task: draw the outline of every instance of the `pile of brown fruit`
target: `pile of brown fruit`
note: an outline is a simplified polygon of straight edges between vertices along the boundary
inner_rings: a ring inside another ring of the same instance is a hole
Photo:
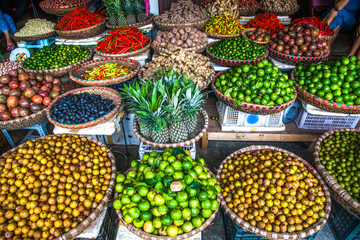
[[[207,44],[208,41],[206,33],[202,32],[199,30],[186,26],[188,27],[182,28],[173,28],[171,31],[167,32],[162,32],[158,34],[153,43],[154,47],[169,48],[175,47],[190,48],[197,47],[201,45]]]
[[[262,29],[255,29],[254,31],[250,31],[246,33],[247,38],[254,41],[259,42],[266,42],[270,41],[271,37],[270,32],[267,31]]]
[[[108,156],[106,147],[99,146],[85,138],[77,135],[64,135],[58,136],[50,136],[32,141],[28,141],[15,151],[9,152],[0,158],[0,235],[8,239],[51,239],[56,238],[75,227],[91,214],[101,201],[108,189],[112,173],[112,163]]]
[[[309,57],[317,57],[325,55],[329,52],[329,47],[327,44],[326,40],[322,39],[318,28],[314,27],[313,23],[308,23],[304,25],[298,24],[294,26],[286,26],[276,34],[272,35],[272,39],[269,43],[270,48],[277,51],[277,52],[282,53],[289,55]]]
[[[324,204],[326,200],[323,190],[318,181],[299,160],[290,156],[286,153],[272,150],[257,150],[250,152],[245,152],[236,155],[225,163],[220,175],[222,194],[229,208],[241,218],[248,222],[252,225],[270,232],[289,232],[302,231],[318,221],[320,218],[325,216],[324,209]]]

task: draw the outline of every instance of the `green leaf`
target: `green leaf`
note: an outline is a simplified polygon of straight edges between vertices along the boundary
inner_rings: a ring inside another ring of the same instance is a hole
[[[172,180],[168,178],[164,179],[164,186],[167,188],[169,188],[171,184]]]
[[[123,185],[125,187],[123,188],[129,187],[133,187],[133,184],[131,183],[127,183]]]
[[[177,155],[182,154],[187,155],[185,151],[181,148],[173,148],[172,151],[174,155]]]
[[[144,182],[138,182],[136,185],[137,187],[144,186],[149,186]]]
[[[172,193],[167,196],[171,197],[176,197],[178,195],[176,193]]]
[[[158,192],[159,191],[163,188],[163,183],[162,185],[161,181],[160,181],[156,183],[155,188]]]
[[[158,178],[154,178],[156,179],[145,179],[145,181],[148,185],[149,186],[153,187],[162,179]]]
[[[202,186],[203,185],[199,182],[192,182],[194,183],[190,184],[189,188],[196,189],[200,189]]]

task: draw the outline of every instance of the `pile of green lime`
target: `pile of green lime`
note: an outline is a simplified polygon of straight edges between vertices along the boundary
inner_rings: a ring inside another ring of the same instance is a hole
[[[235,103],[239,105],[243,102],[251,103],[269,106],[280,105],[295,99],[295,88],[292,81],[288,79],[288,74],[280,72],[276,66],[266,60],[264,60],[256,64],[244,65],[234,68],[220,75],[215,81],[215,87],[227,97],[235,99]]]
[[[252,60],[260,58],[266,54],[266,47],[262,45],[256,43],[243,37],[237,37],[235,38],[227,38],[220,41],[216,42],[211,46],[209,48],[209,53],[214,55],[223,59],[236,60]]]
[[[319,151],[319,159],[321,163],[327,170],[336,180],[342,188],[346,190],[356,201],[360,201],[360,186],[359,182],[360,178],[360,159],[359,155],[360,147],[360,134],[356,132],[348,131],[343,132],[336,132],[331,136],[323,140],[320,146]]]
[[[217,182],[216,178],[212,177],[205,165],[204,159],[193,160],[183,149],[176,148],[174,149],[167,149],[161,154],[155,152],[144,154],[142,162],[132,161],[131,165],[132,169],[125,175],[119,174],[116,179],[117,183],[114,190],[119,193],[113,204],[115,209],[120,209],[124,217],[124,221],[135,226],[150,234],[168,236],[172,237],[189,232],[196,228],[201,226],[219,207],[219,203],[216,198],[221,189]]]
[[[339,103],[344,103],[350,105],[360,105],[360,60],[357,60],[355,56],[348,57],[350,58],[344,57],[340,60],[327,62],[316,65],[312,64],[307,67],[302,65],[297,66],[297,70],[294,75],[296,81],[302,88],[310,93],[327,100]]]
[[[83,46],[67,45],[58,45],[52,44],[54,45],[46,46],[38,51],[24,62],[24,68],[35,70],[39,70],[54,69],[59,68],[73,64],[78,62],[88,57],[90,53],[89,49]]]

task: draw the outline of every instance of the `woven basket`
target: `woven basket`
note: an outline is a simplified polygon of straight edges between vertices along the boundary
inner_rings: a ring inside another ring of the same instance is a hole
[[[151,40],[148,44],[141,49],[131,52],[124,53],[118,54],[109,54],[98,51],[100,50],[95,49],[95,53],[101,56],[106,57],[129,57],[139,55],[144,52],[148,50],[149,49],[151,45]]]
[[[192,144],[201,139],[201,138],[206,131],[208,127],[208,123],[209,121],[208,116],[206,112],[203,108],[199,108],[201,109],[201,114],[199,114],[198,119],[197,127],[195,131],[188,135],[192,138],[190,139],[182,142],[176,143],[156,143],[141,135],[139,128],[139,127],[136,121],[134,121],[133,128],[134,133],[137,138],[142,142],[153,147],[160,148],[173,148],[187,146]]]
[[[235,34],[227,34],[229,35],[221,34],[213,34],[205,32],[209,38],[222,39],[228,38],[232,38],[241,36],[241,33]]]
[[[257,7],[247,8],[238,8],[238,11],[240,16],[246,16],[255,14],[260,8],[260,7],[259,3]]]
[[[110,182],[103,198],[93,212],[83,221],[76,227],[65,233],[59,237],[53,240],[72,240],[86,229],[98,218],[105,208],[107,204],[110,199],[112,192],[115,186],[116,171],[115,158],[113,154],[111,153],[110,149],[107,149],[107,154],[112,164],[111,169],[112,169]],[[99,146],[102,146],[106,147],[106,145],[90,137],[78,135],[81,137],[86,137],[88,141],[92,142]],[[27,143],[24,143],[14,148],[1,155],[2,157],[9,153],[13,152],[25,145]],[[39,139],[43,139],[50,136],[61,136],[60,134],[58,135],[49,135],[44,137],[36,138]],[[36,140],[30,140],[34,142]]]
[[[207,46],[207,43],[194,47],[190,48],[183,48],[184,50],[189,51],[193,51],[197,53],[203,53]],[[167,50],[168,50],[168,48],[156,47],[152,42],[151,47],[157,54],[159,54],[164,51]]]
[[[73,10],[77,8],[86,8],[90,6],[92,1],[93,0],[85,0],[78,4],[67,5],[63,6],[54,6],[49,4],[45,4],[44,1],[40,2],[39,7],[45,12],[49,14],[56,15],[64,15]]]
[[[67,92],[61,95],[52,101],[49,106],[46,112],[46,115],[50,123],[61,128],[76,129],[91,127],[101,123],[114,116],[119,109],[122,102],[118,93],[118,92],[110,88],[104,87],[86,87],[82,88],[78,88]],[[86,92],[92,94],[100,95],[104,99],[108,99],[113,100],[113,104],[115,105],[114,109],[102,117],[85,123],[77,124],[67,124],[56,121],[52,118],[50,112],[54,104],[61,98],[69,94],[77,94],[84,93]]]
[[[56,32],[54,32],[56,31],[45,34],[31,36],[23,37],[18,37],[14,35],[11,35],[12,39],[16,42],[23,41],[34,41],[38,40],[45,39],[55,36],[56,36]]]
[[[46,74],[56,77],[62,77],[68,74],[71,70],[71,69],[77,65],[92,59],[93,55],[93,52],[90,48],[89,50],[89,56],[84,59],[76,63],[70,65],[55,69],[38,70],[34,70],[25,68],[23,69],[27,72],[31,72],[35,74],[39,74],[48,75]]]
[[[65,30],[55,30],[57,35],[61,38],[70,39],[83,39],[98,35],[104,31],[106,27],[106,21],[105,19],[100,22],[96,24],[86,28],[75,30],[63,31]]]
[[[286,64],[295,65],[301,64],[304,65],[308,65],[312,63],[319,63],[323,61],[327,61],[330,54],[330,50],[326,55],[324,55],[317,57],[307,57],[290,55],[282,53],[280,53],[268,47],[271,57],[272,58],[278,61]]]
[[[349,105],[342,103],[338,103],[321,98],[304,90],[296,81],[294,77],[294,76],[296,69],[291,72],[290,78],[293,80],[296,89],[298,93],[298,96],[306,102],[318,108],[328,112],[340,113],[349,114],[360,114],[360,105]]]
[[[184,233],[175,237],[163,236],[155,235],[144,232],[143,230],[125,222],[121,211],[120,210],[116,210],[117,215],[118,215],[122,222],[130,231],[138,236],[143,239],[150,240],[178,240],[187,239],[206,229],[211,223],[215,218],[219,210],[218,208],[200,227],[196,228],[191,231],[187,233]],[[221,198],[220,194],[217,194],[217,200],[219,204],[221,202]],[[210,173],[212,177],[215,177],[213,173],[207,168],[208,172]],[[125,176],[129,171],[133,168],[130,168],[126,171]],[[118,193],[116,191],[115,196],[118,196]]]
[[[330,173],[326,169],[321,163],[319,159],[319,152],[320,146],[323,140],[331,136],[336,132],[356,132],[360,134],[360,129],[342,129],[337,129],[329,131],[325,133],[316,141],[314,155],[315,160],[314,161],[317,169],[324,180],[329,187],[331,193],[331,197],[350,213],[357,218],[360,219],[360,203],[354,199],[341,187]]]
[[[249,103],[245,102],[241,102],[241,106],[235,103],[236,100],[232,98],[229,98],[225,96],[217,89],[215,85],[216,79],[229,70],[225,70],[216,74],[214,78],[213,79],[211,86],[217,98],[228,106],[237,110],[250,114],[265,115],[274,114],[280,112],[284,110],[295,102],[297,97],[297,93],[295,91],[295,98],[292,100],[281,105],[269,106],[262,105]]]
[[[298,6],[295,8],[288,11],[282,11],[270,10],[265,8],[261,6],[260,9],[261,12],[266,13],[271,13],[275,15],[282,16],[289,16],[294,14],[299,10],[299,6]]]
[[[208,19],[191,23],[181,23],[175,24],[165,23],[161,23],[158,19],[159,16],[158,16],[154,18],[154,23],[156,26],[158,30],[169,31],[173,29],[174,28],[178,28],[191,27],[196,28],[200,30],[204,29],[203,28],[206,24],[208,20]]]
[[[82,85],[87,86],[102,86],[113,85],[121,83],[126,81],[132,78],[137,75],[140,69],[140,64],[136,61],[131,59],[118,57],[110,57],[108,58],[102,58],[88,61],[78,65],[71,70],[69,74],[70,78],[75,82]],[[117,63],[120,65],[125,65],[130,67],[130,73],[123,76],[118,77],[110,79],[94,80],[86,80],[84,76],[85,72],[91,70],[95,67],[106,63]]]
[[[138,28],[148,25],[152,23],[155,16],[154,14],[150,13],[147,16],[147,20],[143,22],[134,24],[126,25],[127,27],[134,28]],[[116,29],[120,27],[124,27],[122,26],[114,26],[109,24],[111,23],[107,22],[106,25],[107,28],[112,29]]]
[[[247,35],[248,32],[255,32],[253,31],[257,30],[257,28],[246,28],[248,29],[244,29],[241,34],[242,34],[242,36],[249,40],[253,41],[259,44],[266,44],[270,42],[270,37],[268,41],[261,41],[251,40]],[[258,29],[262,32],[267,32],[269,35],[270,36],[271,36],[271,33],[269,31],[262,29]]]
[[[209,52],[209,48],[214,44],[217,42],[213,42],[207,46],[206,51],[207,56],[209,57],[211,61],[222,66],[230,67],[234,67],[246,64],[252,64],[260,62],[268,57],[269,53],[267,49],[266,52],[262,57],[256,59],[244,60],[235,60],[225,59],[218,57],[214,55]]]
[[[263,229],[253,226],[241,218],[229,208],[221,194],[221,205],[225,212],[237,225],[241,227],[245,230],[253,233],[258,236],[273,240],[286,239],[302,239],[312,235],[317,232],[323,227],[327,220],[330,214],[331,206],[331,200],[330,193],[326,185],[319,174],[317,172],[311,165],[301,158],[294,154],[288,151],[283,149],[270,146],[260,145],[254,145],[252,146],[243,148],[236,151],[230,155],[223,161],[218,169],[216,178],[220,181],[220,175],[225,163],[236,155],[248,151],[262,150],[264,149],[269,150],[273,150],[283,152],[289,154],[289,156],[296,158],[306,166],[310,173],[311,173],[318,179],[321,186],[325,194],[326,199],[324,213],[325,211],[325,216],[321,218],[314,224],[310,227],[301,231],[290,233],[283,233],[269,232]]]

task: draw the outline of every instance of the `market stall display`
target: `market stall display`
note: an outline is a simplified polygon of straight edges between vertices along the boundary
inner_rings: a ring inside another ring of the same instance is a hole
[[[307,67],[300,65],[293,71],[291,75],[300,98],[312,105],[323,110],[330,112],[334,112],[350,114],[360,114],[360,86],[358,69],[360,69],[359,62],[354,55],[349,58],[343,57],[341,60],[333,61],[316,65],[312,64]]]
[[[276,15],[269,13],[264,13],[257,15],[257,16],[249,21],[245,26],[245,28],[257,28],[267,30],[271,32],[272,33],[276,33],[280,31],[284,26],[277,17]]]
[[[288,80],[288,75],[279,71],[277,67],[265,60],[256,64],[244,65],[218,73],[215,77],[212,83],[212,87],[218,99],[233,108],[247,113],[263,115],[273,114],[282,111],[295,102],[297,94],[293,85],[292,80]]]
[[[254,14],[259,10],[260,6],[259,2],[256,0],[237,0],[238,6],[239,15],[242,16],[252,15]]]
[[[220,187],[217,183],[216,179],[206,166],[204,159],[193,160],[183,149],[177,148],[173,149],[166,149],[163,153],[153,152],[144,154],[143,159],[139,162],[135,160],[131,162],[131,167],[125,175],[119,174],[116,179],[115,191],[118,193],[113,205],[117,212],[120,218],[128,229],[137,235],[145,239],[166,239],[169,237],[175,237],[188,238],[205,229],[214,219],[219,207],[219,199]],[[145,172],[145,169],[152,167],[150,171]],[[125,183],[125,179],[130,179],[131,182]],[[152,202],[156,204],[149,204]]]
[[[315,159],[315,165],[319,172],[330,188],[331,196],[349,212],[360,220],[359,185],[358,181],[360,168],[359,163],[359,158],[357,154],[359,139],[360,135],[359,130],[353,129],[336,129],[324,133],[316,142],[314,155]]]
[[[113,85],[121,83],[131,79],[132,78],[137,75],[140,69],[140,64],[136,61],[127,58],[115,57],[109,57],[107,58],[102,58],[88,61],[78,65],[71,70],[69,74],[70,78],[75,82],[82,85],[87,86],[102,86]],[[92,73],[91,78],[88,74]]]
[[[26,22],[24,27],[17,31],[16,31],[12,37],[16,42],[21,41],[30,41],[44,39],[51,37],[56,35],[54,28],[56,24],[52,22],[45,19],[37,18],[33,19],[30,19]]]
[[[330,214],[330,194],[328,188],[314,168],[304,160],[292,153],[280,148],[259,145],[243,148],[233,153],[224,160],[219,168],[216,176],[222,189],[221,204],[225,211],[236,224],[258,236],[270,239],[302,239],[315,233],[323,227]]]
[[[78,64],[91,59],[92,57],[92,52],[89,48],[81,46],[69,45],[52,45],[43,47],[42,49],[38,51],[25,61],[23,65],[26,72],[38,73],[43,74],[49,74],[53,76],[60,77],[64,76],[70,72],[71,68]]]
[[[46,118],[46,110],[52,100],[61,94],[61,83],[60,79],[47,75],[44,76],[39,74],[25,73],[23,69],[9,71],[9,73],[1,76],[0,81],[1,88],[0,89],[0,129],[10,130],[15,129],[19,129],[43,122]]]
[[[61,38],[72,39],[80,39],[87,38],[98,35],[105,30],[106,21],[105,18],[98,14],[93,14],[87,9],[80,8],[76,8],[67,14],[59,20],[55,27],[56,34]]]
[[[77,8],[83,8],[88,7],[90,6],[92,1],[90,0],[45,0],[41,2],[40,1],[39,7],[45,12],[49,14],[58,15],[64,15],[73,10]]]
[[[239,21],[231,17],[230,15],[226,14],[221,14],[223,15],[218,15],[211,17],[205,26],[203,30],[208,36],[208,37],[221,39],[223,38],[227,38],[240,36],[241,33],[244,28],[239,22]]]
[[[181,48],[175,48],[161,52],[159,56],[152,61],[145,64],[141,69],[138,76],[141,81],[153,80],[160,76],[158,73],[159,68],[165,71],[169,71],[171,67],[180,74],[184,73],[187,80],[189,80],[191,76],[193,82],[198,84],[199,88],[205,88],[210,84],[211,80],[215,74],[215,71],[210,62],[209,58],[200,54],[193,52],[188,52]]]
[[[263,12],[268,12],[276,15],[285,16],[291,15],[295,13],[299,10],[299,5],[297,4],[297,0],[260,0],[260,7]]]
[[[158,16],[154,17],[154,22],[156,26],[159,30],[169,31],[177,27],[185,27],[187,26],[202,29],[205,25],[208,20],[208,18],[204,10],[199,6],[193,4],[191,0],[181,0],[171,4],[171,9]]]
[[[46,113],[49,122],[58,127],[76,129],[94,126],[105,121],[116,114],[118,111],[122,102],[117,92],[111,88],[101,87],[87,87],[85,88],[78,88],[67,92],[61,95],[52,102],[49,106]]]
[[[267,58],[268,54],[266,47],[256,43],[243,37],[238,37],[234,38],[230,38],[224,39],[220,41],[211,43],[207,47],[206,52],[210,60],[222,66],[227,66],[232,67],[241,65],[246,64],[250,64],[259,62]]]
[[[215,0],[210,3],[209,3],[204,7],[208,16],[211,17],[218,15],[228,14],[229,15],[233,18],[236,19],[239,17],[239,9],[238,11],[239,6],[237,2],[237,0]]]
[[[165,50],[165,49],[169,49],[175,47],[180,47],[188,51],[194,51],[200,53],[204,51],[206,47],[208,42],[207,35],[199,30],[195,28],[189,27],[183,28],[174,28],[168,32],[166,31],[158,33],[158,34],[152,44],[152,48],[158,53]]]
[[[248,28],[242,31],[242,36],[259,44],[268,44],[271,38],[271,33],[268,31],[263,29],[253,28]]]
[[[1,198],[2,196],[1,206],[2,218],[2,223],[4,227],[1,231],[2,235],[8,238],[27,239],[27,238],[38,239],[42,238],[47,239],[73,239],[88,227],[102,212],[106,206],[112,192],[116,175],[115,158],[107,147],[94,139],[76,135],[65,135],[51,135],[27,142],[12,149],[0,156],[0,170],[3,174],[2,179]]]
[[[142,32],[137,29],[133,28],[126,27],[122,27],[108,33],[107,37],[103,40],[99,42],[94,51],[101,56],[126,56],[126,57],[138,55],[146,51],[150,46],[151,39],[146,35]]]

